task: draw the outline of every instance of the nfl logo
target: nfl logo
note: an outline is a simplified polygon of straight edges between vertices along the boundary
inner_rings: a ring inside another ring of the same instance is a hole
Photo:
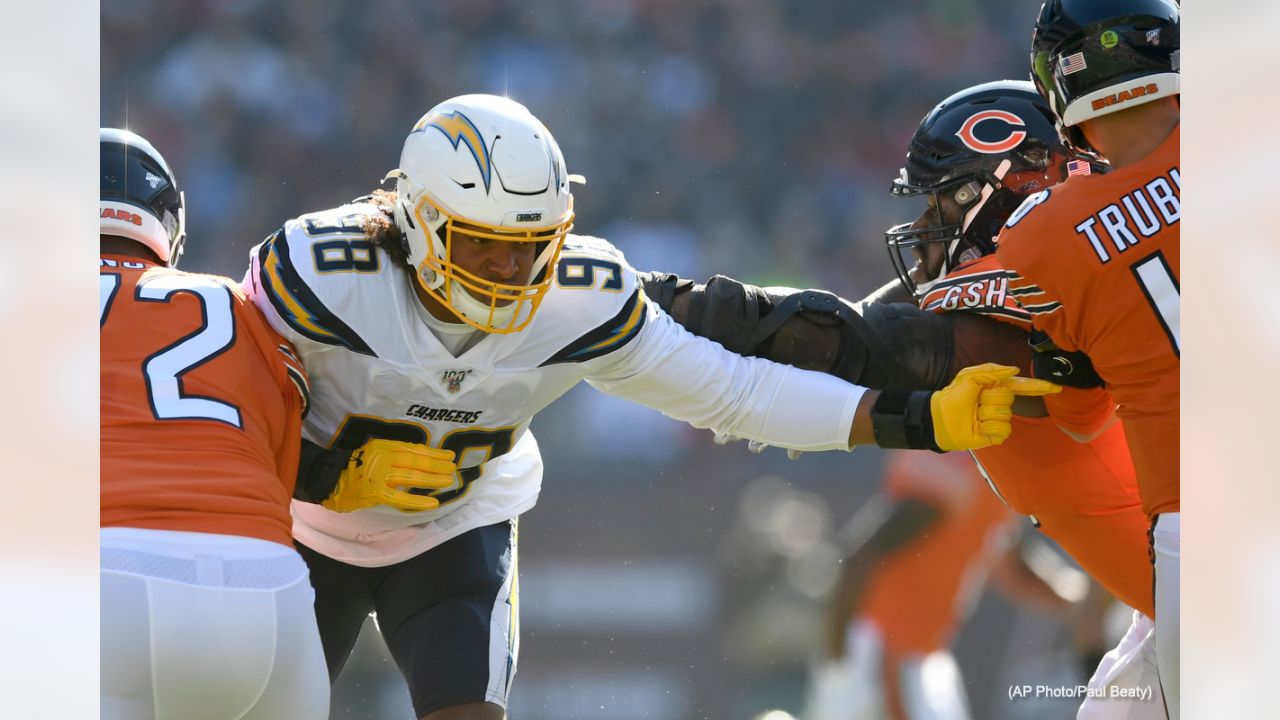
[[[442,382],[446,384],[448,392],[455,394],[459,392],[463,381],[472,371],[471,369],[460,369],[458,370],[445,370],[442,374]]]

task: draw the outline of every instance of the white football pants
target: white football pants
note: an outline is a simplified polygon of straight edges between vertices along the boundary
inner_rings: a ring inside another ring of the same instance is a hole
[[[1077,712],[1077,720],[1166,720],[1157,667],[1156,628],[1151,618],[1134,610],[1130,626],[1116,647],[1106,654],[1088,683],[1088,695]]]
[[[896,664],[897,688],[886,682],[884,656],[880,630],[870,622],[860,620],[849,624],[844,657],[822,661],[812,669],[804,718],[808,720],[882,720],[888,716],[886,693],[897,692],[908,720],[969,720],[970,716],[962,677],[953,656],[945,650],[905,658]]]
[[[329,681],[313,610],[314,595],[304,561],[292,547],[257,539],[213,534],[106,527],[100,531],[101,577],[101,719],[114,720],[323,720],[328,717]]]
[[[1169,718],[1173,720],[1180,719],[1180,513],[1165,513],[1157,516],[1153,532],[1153,543],[1155,559],[1155,639],[1160,682],[1163,690]]]

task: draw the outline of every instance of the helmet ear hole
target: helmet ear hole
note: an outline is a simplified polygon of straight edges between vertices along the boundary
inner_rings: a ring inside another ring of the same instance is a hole
[[[399,202],[403,219],[410,229],[415,230],[417,229],[413,219],[411,210],[401,197],[400,204]]]
[[[953,195],[953,199],[962,207],[968,206],[980,196],[981,192],[981,187],[977,181],[970,181],[960,186]]]
[[[933,225],[919,228],[917,223],[902,223],[885,232],[885,239],[900,279],[919,298],[938,278],[915,284],[908,275],[915,260],[911,252],[929,244],[944,243],[945,257],[944,273],[975,257],[995,252],[991,239],[1025,195],[1060,181],[1066,174],[1065,162],[1075,155],[1064,146],[1047,101],[1030,81],[996,81],[968,87],[943,100],[924,117],[909,143],[905,166],[890,190],[898,198],[931,194],[946,216]],[[953,216],[957,205],[962,212],[958,219]]]

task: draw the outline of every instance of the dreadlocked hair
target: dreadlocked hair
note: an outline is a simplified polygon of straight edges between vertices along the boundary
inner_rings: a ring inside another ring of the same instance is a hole
[[[367,202],[377,206],[381,213],[364,217],[362,229],[372,243],[384,249],[396,263],[407,266],[408,262],[403,234],[393,219],[393,210],[398,198],[397,194],[394,190],[375,189],[371,194],[357,199],[357,202]]]

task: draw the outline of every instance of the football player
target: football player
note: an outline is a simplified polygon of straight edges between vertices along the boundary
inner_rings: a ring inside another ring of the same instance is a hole
[[[844,532],[851,547],[840,565],[840,578],[825,619],[823,657],[811,672],[805,716],[807,720],[871,720],[875,718],[971,718],[962,676],[950,649],[952,638],[975,604],[976,594],[1012,549],[1012,513],[990,492],[969,457],[957,452],[939,456],[922,453],[895,453],[887,462],[883,493],[861,507]],[[1041,591],[1065,604],[1047,588]]]
[[[288,505],[295,486],[302,418],[308,408],[308,375],[288,344],[269,327],[235,280],[175,270],[185,242],[184,198],[166,161],[145,139],[124,129],[100,129],[101,534],[101,714],[106,719],[226,718],[323,720],[328,717],[328,688],[306,564],[292,545]],[[444,462],[432,476],[429,459],[418,446],[361,448],[356,463],[338,479],[343,509],[380,502],[408,508],[430,507],[435,501],[398,487],[438,487],[451,480],[453,464]]]
[[[502,96],[466,95],[446,101],[425,113],[405,139],[394,192],[381,191],[343,206],[294,218],[254,250],[246,284],[273,326],[295,343],[312,379],[313,410],[306,420],[300,476],[309,487],[347,463],[350,452],[372,437],[419,443],[449,455],[459,468],[453,485],[430,494],[440,507],[421,513],[380,506],[341,515],[311,501],[294,503],[294,535],[310,566],[322,639],[331,677],[338,676],[371,610],[408,686],[418,718],[502,718],[518,656],[517,517],[536,503],[542,476],[542,461],[529,425],[534,415],[583,379],[610,394],[632,399],[695,425],[804,450],[847,449],[857,442],[938,450],[995,444],[1006,436],[1012,394],[1056,391],[1045,382],[1011,378],[1017,370],[990,366],[964,371],[953,385],[934,394],[869,392],[829,376],[736,355],[683,330],[649,301],[621,253],[603,239],[570,234],[574,216],[569,172],[551,132],[524,107]]]
[[[1077,436],[1088,439],[1116,415],[1124,426],[1150,531],[1155,570],[1156,646],[1160,679],[1170,718],[1179,717],[1180,495],[1179,455],[1180,369],[1180,8],[1171,0],[1048,0],[1042,7],[1032,38],[1032,79],[1048,101],[1068,143],[1106,159],[1113,170],[1105,175],[1071,177],[1062,185],[1033,195],[1009,220],[1000,240],[999,260],[1010,273],[1009,290],[1059,349],[1087,354],[1106,388],[1072,394],[1048,405],[1057,423]]]
[[[754,288],[720,276],[701,286],[661,273],[646,274],[646,290],[683,325],[738,351],[825,371],[869,387],[919,388],[940,387],[963,365],[992,360],[1053,374],[1054,381],[1086,386],[1097,381],[1085,356],[1052,348],[1035,354],[1029,344],[1032,314],[1016,303],[995,253],[994,237],[1023,199],[1059,182],[1070,172],[1100,172],[1106,169],[1066,146],[1055,129],[1052,111],[1030,82],[1001,81],[970,87],[944,100],[926,115],[909,143],[906,164],[890,187],[894,196],[926,203],[916,221],[889,228],[885,237],[899,278],[854,307],[839,298],[817,291]],[[1146,523],[1122,427],[1110,425],[1083,446],[1060,431],[1037,399],[1015,403],[1016,436],[1005,444],[972,453],[993,489],[1012,509],[1027,516],[1108,590],[1138,611],[1123,648],[1146,639],[1154,609],[1151,569],[1145,541]],[[1154,666],[1148,654],[1130,653],[1131,664],[1113,668],[1094,679],[1100,683],[1154,684]],[[1134,708],[1132,717],[1148,717],[1158,703]],[[1110,710],[1124,711],[1125,701],[1105,701]]]

